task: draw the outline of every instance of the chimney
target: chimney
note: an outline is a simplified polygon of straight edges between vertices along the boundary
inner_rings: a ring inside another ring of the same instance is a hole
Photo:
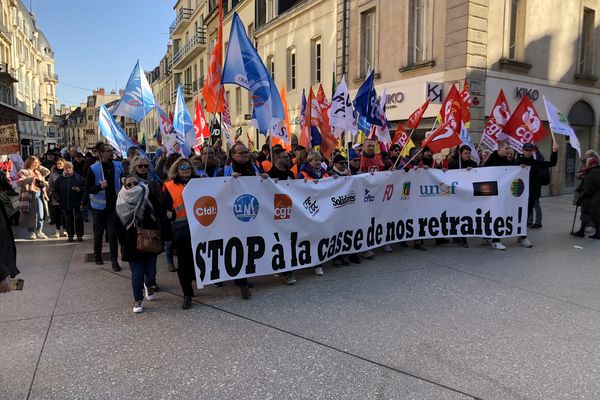
[[[119,96],[122,97],[123,97],[125,92],[124,93],[124,89],[119,89]]]
[[[98,89],[98,94],[102,96],[106,95],[105,94],[105,89],[101,87],[101,88]]]

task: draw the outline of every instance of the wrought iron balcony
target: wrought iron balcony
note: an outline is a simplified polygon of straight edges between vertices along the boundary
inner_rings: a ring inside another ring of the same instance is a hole
[[[193,90],[193,85],[191,84],[181,84],[182,90],[183,95],[185,100],[186,100],[193,97],[193,93],[192,88]],[[177,94],[177,89],[175,89],[172,94],[171,100],[171,104],[176,102]]]
[[[44,73],[43,75],[45,80],[48,81],[53,81],[57,82],[58,80],[58,76],[59,75],[55,74]]]
[[[193,13],[193,10],[189,8],[182,8],[177,11],[176,17],[172,23],[169,30],[170,35],[181,33],[190,21]]]
[[[184,65],[188,63],[195,57],[200,54],[202,50],[206,48],[206,31],[205,27],[200,27],[196,33],[185,43],[176,51],[172,59],[172,67],[175,69],[180,69],[181,65]]]

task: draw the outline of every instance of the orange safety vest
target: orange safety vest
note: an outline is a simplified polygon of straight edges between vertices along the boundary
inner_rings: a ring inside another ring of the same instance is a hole
[[[185,186],[181,184],[178,184],[171,180],[164,183],[165,187],[168,191],[173,201],[173,210],[175,213],[175,221],[187,220],[186,212],[183,200],[183,191]]]
[[[296,178],[298,175],[298,166],[299,165],[295,164],[291,167],[292,168],[290,169]]]
[[[304,171],[300,171],[300,173],[303,177],[304,178],[311,181],[315,179],[316,178],[313,178]],[[320,179],[328,178],[329,176],[329,174],[325,173]]]
[[[269,160],[265,160],[260,163],[260,167],[261,166],[263,172],[265,173],[269,172],[272,166],[272,164]]]

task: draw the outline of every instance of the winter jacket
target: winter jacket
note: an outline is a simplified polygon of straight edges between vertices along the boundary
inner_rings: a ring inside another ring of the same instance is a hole
[[[590,216],[595,222],[600,222],[600,166],[594,166],[588,170],[585,178],[581,186],[581,202],[582,213]]]
[[[550,161],[538,160],[533,157],[527,157],[519,156],[517,159],[517,165],[526,165],[530,167],[529,180],[529,197],[530,201],[534,201],[540,198],[541,192],[541,185],[539,181],[540,170],[544,168],[549,168],[554,167],[557,163],[557,152],[552,152],[551,154]]]
[[[19,272],[16,265],[16,247],[12,229],[8,216],[4,208],[0,204],[0,231],[2,234],[0,237],[0,282],[9,276],[14,278]]]
[[[83,177],[76,173],[74,173],[68,177],[61,175],[54,184],[54,196],[63,210],[70,210],[77,209],[82,205],[84,194],[85,182]],[[80,191],[73,190],[73,187],[78,187]]]

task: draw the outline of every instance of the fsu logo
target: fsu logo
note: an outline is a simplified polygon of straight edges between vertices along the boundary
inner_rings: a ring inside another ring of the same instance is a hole
[[[218,208],[216,200],[210,196],[203,196],[196,200],[193,207],[195,217],[201,225],[206,226],[211,225],[214,221],[216,217],[218,212]]]
[[[235,217],[239,220],[243,222],[249,222],[255,219],[258,214],[259,210],[259,203],[257,198],[249,194],[245,194],[238,197],[235,201],[233,206],[233,210]]]

